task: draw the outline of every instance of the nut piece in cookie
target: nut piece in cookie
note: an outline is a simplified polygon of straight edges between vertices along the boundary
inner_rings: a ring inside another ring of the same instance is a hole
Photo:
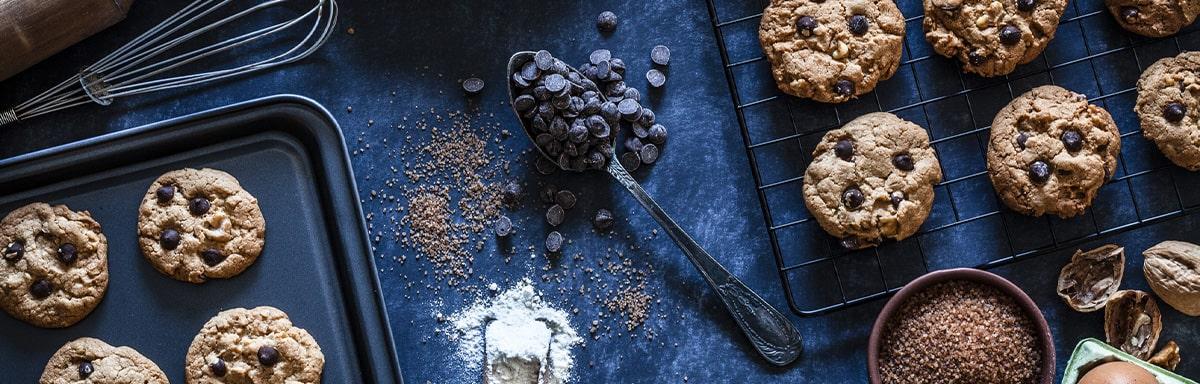
[[[0,245],[3,255],[0,265],[0,307],[16,318],[42,328],[59,328],[71,326],[90,314],[104,297],[108,284],[107,241],[99,225],[87,211],[76,212],[64,205],[51,206],[44,203],[32,203],[12,211],[0,221]]]
[[[944,56],[958,59],[963,65],[963,70],[986,77],[1001,76],[1012,72],[1018,65],[1030,62],[1042,52],[1054,36],[1061,16],[1067,4],[1067,0],[924,0],[925,17],[923,23],[926,39],[933,47],[936,52]]]
[[[890,78],[899,66],[905,27],[904,18],[892,0],[846,0],[842,1],[772,0],[762,16],[759,32],[759,40],[771,65],[773,76],[780,90],[791,95],[829,103],[842,103],[873,90],[879,81]]]
[[[163,371],[153,362],[130,347],[114,347],[98,339],[84,337],[65,344],[50,358],[38,383],[40,384],[90,383],[95,384],[165,384],[169,382]]]
[[[1102,186],[1115,172],[1121,144],[1119,132],[1109,113],[1102,108],[1088,103],[1084,96],[1056,86],[1040,86],[1020,95],[999,111],[992,124],[987,155],[987,166],[992,183],[1001,199],[1010,209],[1026,215],[1037,216],[1052,214],[1065,218],[1077,216],[1088,208]]]
[[[933,186],[941,181],[942,174],[935,151],[931,147],[927,133],[919,126],[889,113],[878,112],[864,115],[851,121],[841,128],[828,131],[813,152],[813,161],[806,170],[803,189],[806,206],[823,229],[840,240],[846,248],[857,249],[875,246],[885,240],[901,240],[915,233],[930,213],[934,196]]]
[[[1200,52],[1184,52],[1177,56],[1160,59],[1145,70],[1137,82],[1137,97],[1135,108],[1145,137],[1153,141],[1164,155],[1174,163],[1179,166],[1192,171],[1200,171],[1200,74]]]
[[[1175,34],[1181,29],[1191,24],[1200,13],[1200,1],[1192,0],[1105,0],[1106,5],[1109,11],[1121,27],[1130,32],[1149,37],[1163,37]]]
[[[1078,250],[1072,257],[1070,262],[1061,270],[1058,281],[1057,288],[1058,295],[1065,300],[1070,307],[1080,312],[1091,312],[1104,308],[1109,299],[1118,289],[1123,278],[1124,260],[1124,248],[1116,245],[1109,244],[1087,251]]]
[[[256,198],[242,188],[234,177],[222,171],[207,168],[198,170],[189,168],[165,173],[151,184],[140,205],[138,227],[139,243],[144,256],[159,272],[179,280],[200,283],[212,278],[229,278],[239,274],[256,261],[264,245],[265,222]]]
[[[258,383],[269,384],[278,383],[313,384],[320,383],[324,364],[324,357],[319,346],[308,332],[293,325],[285,313],[275,308],[263,306],[252,309],[237,308],[221,312],[206,323],[193,341],[186,356],[185,375],[187,384],[232,383]]]

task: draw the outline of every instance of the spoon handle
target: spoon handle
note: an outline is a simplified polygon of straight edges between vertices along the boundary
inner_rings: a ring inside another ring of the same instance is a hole
[[[718,295],[738,325],[758,352],[773,365],[782,366],[793,362],[802,352],[802,337],[790,321],[733,275],[710,255],[667,214],[645,191],[613,156],[608,163],[607,172],[624,186],[663,228],[676,243]]]

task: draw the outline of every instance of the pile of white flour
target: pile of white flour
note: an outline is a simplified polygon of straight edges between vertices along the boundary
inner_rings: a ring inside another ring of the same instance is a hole
[[[530,281],[526,279],[493,298],[481,298],[472,305],[450,317],[447,334],[457,347],[456,357],[462,361],[464,369],[469,372],[483,372],[490,384],[538,383],[539,370],[542,366],[549,375],[549,383],[561,384],[569,382],[574,361],[572,348],[583,341],[572,327],[567,313],[545,303]]]

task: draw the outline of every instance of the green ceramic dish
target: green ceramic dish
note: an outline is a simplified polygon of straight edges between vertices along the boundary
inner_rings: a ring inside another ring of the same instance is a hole
[[[1074,384],[1090,369],[1102,363],[1114,361],[1126,361],[1146,369],[1154,375],[1160,384],[1197,384],[1196,382],[1164,369],[1145,362],[1133,356],[1123,352],[1101,341],[1091,338],[1087,338],[1078,343],[1069,360],[1064,371],[1062,384]]]

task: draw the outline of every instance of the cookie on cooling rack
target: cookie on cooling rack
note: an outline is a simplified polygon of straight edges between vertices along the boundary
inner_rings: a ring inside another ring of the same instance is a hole
[[[1048,85],[1035,88],[1017,97],[999,111],[992,124],[987,155],[987,166],[991,180],[1002,201],[1012,210],[1031,216],[1051,214],[1064,218],[1080,215],[1089,207],[1101,186],[1114,174],[1121,145],[1120,136],[1114,121],[1105,109],[1088,103],[1086,97],[1057,86]]]
[[[889,113],[878,112],[864,115],[851,121],[841,128],[827,132],[814,151],[813,161],[806,170],[803,189],[806,206],[824,230],[842,240],[842,245],[851,250],[875,246],[886,240],[901,240],[915,233],[929,215],[934,197],[933,186],[941,181],[942,173],[935,151],[931,147],[927,133],[919,126]]]
[[[98,339],[84,337],[70,342],[59,349],[51,358],[47,364],[39,381],[40,384],[79,383],[112,384],[165,384],[169,382],[164,372],[153,362],[132,348],[126,347],[114,347]]]
[[[1177,165],[1192,171],[1200,170],[1200,94],[1200,52],[1184,52],[1177,56],[1160,59],[1144,71],[1137,83],[1137,99],[1135,108],[1145,137],[1153,141],[1164,155]]]
[[[841,103],[873,90],[879,81],[890,78],[899,66],[905,27],[904,18],[892,0],[839,0],[835,1],[787,0],[772,0],[762,16],[759,32],[760,42],[772,68],[772,73],[779,89],[791,95],[829,103]]]
[[[1121,27],[1128,31],[1141,35],[1151,37],[1162,37],[1172,35],[1193,22],[1200,13],[1200,1],[1196,0],[1106,0],[1106,6]]]
[[[923,23],[926,38],[936,52],[944,56],[958,59],[963,65],[964,71],[987,77],[1000,76],[1010,73],[1019,65],[1032,61],[1043,51],[1055,34],[1058,24],[1067,4],[1067,0],[924,0],[925,17]]]

